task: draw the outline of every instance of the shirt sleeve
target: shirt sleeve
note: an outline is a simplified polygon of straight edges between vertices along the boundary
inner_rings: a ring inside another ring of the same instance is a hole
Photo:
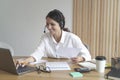
[[[91,56],[89,51],[82,42],[80,38],[78,36],[74,36],[74,38],[73,43],[76,48],[80,48],[80,54],[79,52],[78,56],[82,56],[85,60],[86,61],[87,61],[91,60]]]
[[[78,56],[82,56],[85,60],[86,61],[90,61],[91,60],[91,56],[89,51],[85,48],[82,48],[79,54],[78,55]]]
[[[31,54],[32,58],[33,56],[37,62],[41,60],[41,59],[44,55],[45,51],[45,46],[44,37],[41,37],[41,39],[39,45],[35,51]]]

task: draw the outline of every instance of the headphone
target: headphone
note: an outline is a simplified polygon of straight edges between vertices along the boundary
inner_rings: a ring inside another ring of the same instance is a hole
[[[65,28],[64,27],[64,24],[63,19],[60,23],[61,29]]]
[[[65,19],[63,14],[58,10],[54,9],[53,11],[49,12],[47,16],[45,17],[49,17],[58,22],[61,29],[63,29],[65,24]],[[46,33],[46,29],[45,31],[46,27],[45,26],[44,31],[44,33]]]
[[[60,23],[59,24],[62,30],[64,27],[64,25],[65,23],[63,14],[60,12],[56,15],[58,15],[60,19]]]

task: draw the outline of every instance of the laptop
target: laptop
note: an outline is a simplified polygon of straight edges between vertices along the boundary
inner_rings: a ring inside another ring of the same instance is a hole
[[[9,49],[1,48],[0,49],[0,70],[1,70],[11,73],[19,75],[24,74],[30,72],[35,71],[35,67],[28,66],[22,67],[18,67],[17,70],[13,60],[12,56]]]

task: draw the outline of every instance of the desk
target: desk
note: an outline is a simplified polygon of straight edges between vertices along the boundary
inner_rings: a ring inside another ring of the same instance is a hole
[[[59,71],[53,71],[50,73],[45,73],[43,72],[39,74],[37,72],[33,72],[18,76],[19,75],[10,74],[12,73],[5,72],[1,70],[0,71],[0,80],[106,80],[104,78],[104,74],[101,74],[95,71],[92,71],[87,73],[83,73],[84,76],[81,78],[72,78],[69,74],[69,73],[74,71],[74,68],[79,67],[80,67],[80,66],[76,64],[73,64],[69,61],[71,60],[65,59],[57,59],[47,58],[48,61],[67,61],[71,68],[71,70]],[[106,73],[110,70],[106,70],[105,73]]]

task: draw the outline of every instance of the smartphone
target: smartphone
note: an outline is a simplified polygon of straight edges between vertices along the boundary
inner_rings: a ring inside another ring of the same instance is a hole
[[[85,73],[83,72],[89,72],[90,70],[91,69],[84,67],[80,67],[82,68],[75,68],[73,69],[77,72]]]

